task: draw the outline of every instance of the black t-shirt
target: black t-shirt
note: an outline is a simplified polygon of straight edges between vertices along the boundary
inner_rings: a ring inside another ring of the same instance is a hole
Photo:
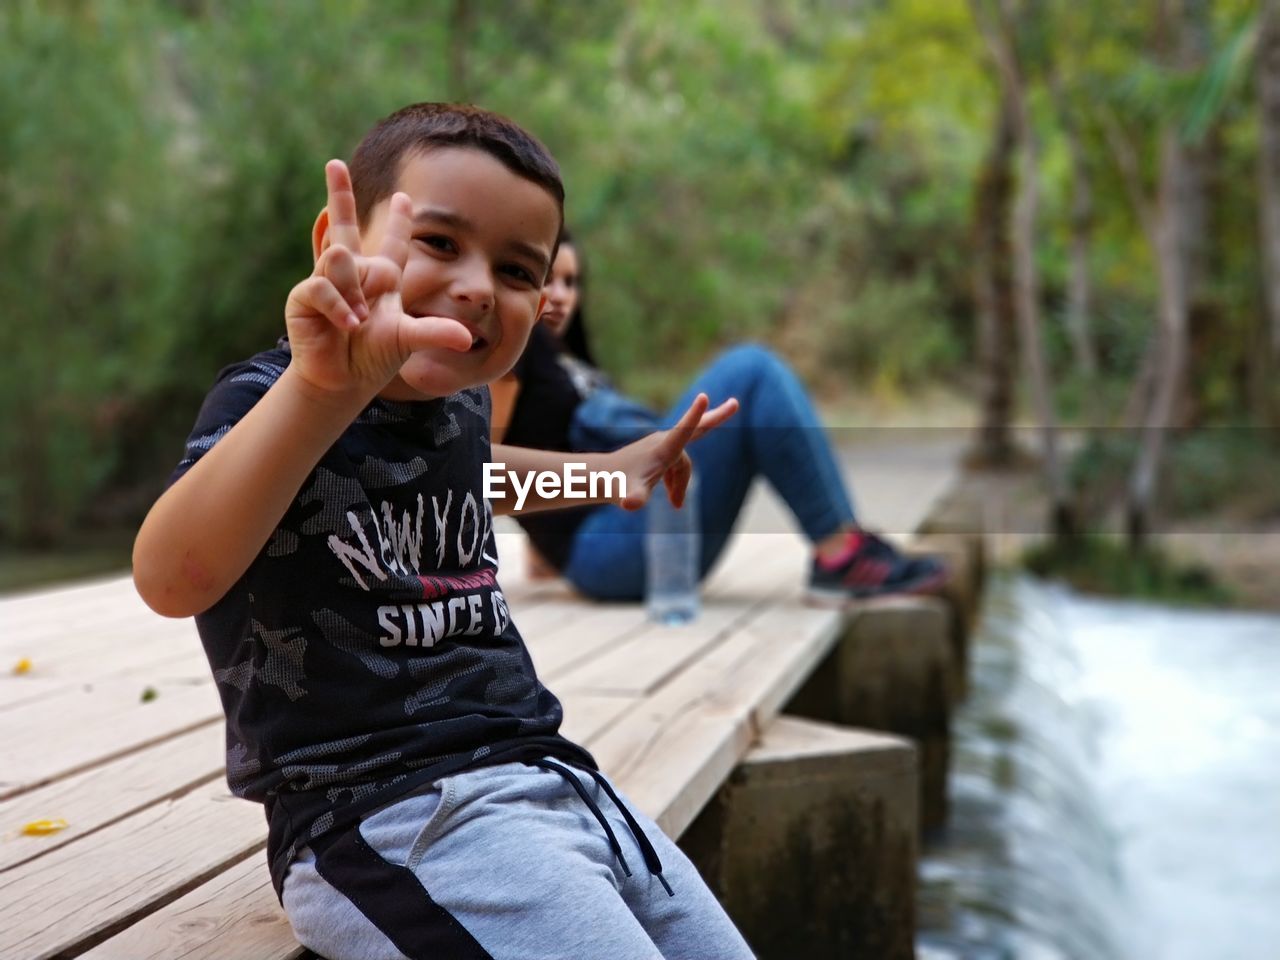
[[[528,345],[512,370],[521,385],[503,442],[516,446],[559,451],[570,451],[569,432],[575,411],[590,393],[607,383],[602,373],[562,350],[559,341],[545,326],[538,325],[531,334]],[[563,570],[568,562],[574,536],[581,524],[599,506],[587,506],[515,516],[540,553],[556,568]]]
[[[373,401],[313,469],[264,549],[226,596],[195,619],[226,714],[228,783],[233,793],[265,804],[269,825],[268,855],[277,892],[296,848],[419,786],[464,768],[549,755],[593,767],[589,753],[558,735],[562,706],[540,682],[496,580],[497,558],[491,511],[482,494],[482,463],[489,457],[487,389],[419,403]],[[287,349],[277,349],[223,370],[205,401],[172,484],[241,419],[277,380],[291,359]]]

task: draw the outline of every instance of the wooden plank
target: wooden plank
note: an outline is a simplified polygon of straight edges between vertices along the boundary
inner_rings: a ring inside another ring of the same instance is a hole
[[[561,598],[549,598],[534,606],[514,606],[510,608],[514,621],[522,636],[527,642],[533,637],[540,637],[550,633],[562,630],[589,616],[594,608],[591,603],[580,598],[567,597]]]
[[[68,638],[90,637],[106,633],[121,634],[144,623],[156,623],[181,624],[182,620],[161,617],[146,607],[133,591],[132,582],[120,583],[120,592],[115,596],[104,598],[92,606],[61,605],[56,597],[50,600],[48,608],[18,624],[5,624],[5,632],[0,637],[0,651],[9,652],[19,645],[25,645],[26,649],[38,649],[51,642],[58,642]]]
[[[266,826],[260,806],[230,797],[223,784],[210,784],[170,802],[156,804],[106,829],[0,874],[0,913],[6,920],[0,927],[0,956],[42,960],[75,950],[128,924],[141,915],[213,877],[264,845]]]
[[[166,644],[160,649],[140,644],[113,651],[111,661],[104,664],[100,658],[88,657],[81,659],[61,656],[34,662],[31,671],[22,675],[0,674],[0,713],[28,707],[37,701],[68,692],[75,688],[130,676],[142,676],[144,688],[149,677],[156,674],[189,676],[194,677],[208,672],[207,660],[198,644],[193,648],[183,644]],[[91,660],[99,660],[95,668]]]
[[[788,534],[772,533],[741,533],[734,536],[722,559],[704,585],[704,595],[743,600],[759,599],[761,589],[776,586],[789,589],[798,585],[791,577],[793,565],[798,570],[803,559],[807,554],[807,548],[802,538]]]
[[[554,625],[525,635],[526,642],[540,679],[555,692],[561,685],[558,679],[577,665],[588,661],[643,628],[645,624],[644,612],[635,605],[603,604],[579,604],[583,613],[568,623]]]
[[[693,782],[669,798],[642,782],[669,744],[660,736],[652,741],[652,749],[636,765],[623,764],[618,745],[632,739],[619,736],[617,725],[622,716],[634,716],[643,709],[645,721],[661,724],[680,713],[651,700],[640,704],[624,698],[589,698],[566,696],[566,730],[594,750],[610,751],[606,767],[620,770],[614,778],[639,807],[657,816],[664,829],[678,836],[747,750],[766,714],[775,713],[785,696],[827,649],[816,637],[811,643],[779,643],[775,632],[780,625],[766,621],[762,635],[751,636],[704,665],[695,686],[702,692],[743,681],[763,699],[761,705],[738,716],[711,698],[708,712],[690,717],[693,722],[668,728],[679,739],[689,737],[702,747],[702,762],[694,765]],[[185,958],[248,956],[270,960],[296,960],[304,953],[295,942],[267,880],[264,860],[255,859],[209,882],[178,901],[141,920],[137,925],[86,955],[89,960],[151,960],[181,955]],[[605,726],[598,737],[586,731],[585,714],[594,713],[597,721],[603,711],[612,716],[612,726]],[[828,611],[787,609],[787,620],[797,616],[827,622],[840,619]],[[759,682],[779,671],[787,676]],[[759,657],[762,645],[774,653]],[[726,661],[739,668],[724,671]],[[775,669],[779,659],[785,660],[780,671]],[[681,755],[690,756],[697,752],[680,750]],[[791,670],[801,673],[793,680]]]
[[[587,694],[567,694],[561,698],[564,714],[561,732],[570,739],[585,746],[602,735],[637,704],[637,698],[625,696],[603,696]]]
[[[142,921],[137,927],[101,945],[91,956],[146,957],[174,956],[169,942],[181,944],[184,956],[217,956],[238,955],[296,957],[300,955],[267,882],[264,865],[224,873]],[[602,607],[554,598],[548,593],[525,614],[525,635],[531,639],[543,635],[561,638],[565,654],[576,637],[576,659],[563,662],[583,663],[584,646],[608,651],[618,638],[605,624],[615,629],[641,631],[649,629],[639,607]],[[571,691],[565,695],[566,733],[590,745],[614,735],[621,720],[632,715],[638,702],[632,698]],[[715,609],[715,596],[721,593],[749,597],[754,586],[762,582],[762,568],[755,568],[748,577],[739,575],[741,567],[725,566],[708,585],[708,610]],[[93,842],[115,843],[122,832],[122,821],[65,847],[66,851],[91,853]],[[27,871],[59,857],[58,850],[18,867]],[[176,939],[167,942],[162,935],[166,921],[179,924],[169,928]],[[172,871],[162,867],[163,886],[172,894],[173,886],[168,880]],[[207,831],[204,817],[189,817],[191,825]],[[755,537],[754,553],[761,553],[766,539]],[[216,830],[209,834],[220,838],[212,847],[221,845],[224,835]],[[198,942],[206,942],[209,952],[201,954]],[[584,634],[596,643],[583,645]],[[723,625],[717,624],[712,633],[723,632]],[[634,792],[628,780],[623,788]]]
[[[751,616],[757,604],[745,606],[740,602],[713,598],[705,601],[699,616],[689,624],[669,626],[644,622],[641,626],[615,642],[599,656],[576,663],[572,668],[557,674],[555,680],[557,689],[609,695],[643,696],[657,689],[719,641],[735,626]]]
[[[688,627],[657,627],[647,620],[643,607],[637,604],[578,604],[578,608],[588,612],[572,622],[571,630],[556,626],[524,634],[540,678],[556,692],[574,685],[570,677],[575,671],[589,669],[588,664],[640,636],[665,631],[673,633],[702,630],[703,617]],[[713,608],[721,598],[750,598],[759,585],[759,571],[773,568],[758,566],[768,553],[770,538],[763,535],[738,537],[703,587],[704,604]],[[742,570],[757,570],[744,578]]]
[[[217,722],[42,788],[0,803],[0,824],[18,825],[38,819],[65,818],[69,828],[47,837],[27,837],[13,829],[0,839],[0,873],[29,859],[46,854],[152,804],[168,800],[212,779],[221,779],[224,774],[224,734],[221,722]],[[585,744],[598,736],[634,705],[634,698],[584,695],[564,697],[565,718],[563,730],[569,737]]]
[[[92,605],[70,603],[62,604],[56,597],[51,599],[47,608],[19,623],[5,623],[0,634],[0,653],[7,658],[14,655],[39,656],[49,647],[74,646],[100,638],[105,642],[114,639],[123,643],[137,632],[154,633],[164,631],[167,624],[171,632],[195,634],[192,627],[182,629],[183,620],[160,617],[144,605],[134,590],[131,581],[121,581],[115,595],[101,598]]]
[[[752,704],[755,729],[762,730],[768,726],[833,648],[847,628],[847,613],[791,603],[774,606],[747,625],[742,632],[755,635],[766,650],[756,663],[748,664],[736,679],[732,692],[740,701]]]
[[[694,663],[656,694],[641,701],[628,716],[620,719],[591,748],[604,770],[624,787],[637,805],[651,815],[673,836],[680,834],[754,742],[763,727],[833,645],[844,623],[841,613],[804,607],[793,600],[768,609]]]
[[[265,865],[259,874],[247,868],[215,879],[178,901],[139,922],[136,927],[106,943],[87,956],[99,958],[160,958],[174,955],[173,943],[180,944],[185,957],[253,956],[294,960],[302,954],[281,914],[265,876]],[[614,697],[568,690],[563,697],[566,713],[565,732],[594,750],[596,741],[608,741],[624,718],[634,716],[643,703],[634,697]],[[606,647],[612,640],[612,630],[646,629],[643,613],[637,607],[578,606],[589,613],[546,633],[582,647],[584,630],[594,628],[592,639]],[[732,742],[736,731],[730,731],[729,767],[749,747],[747,742]],[[752,577],[721,577],[724,590],[736,583],[751,586]],[[624,791],[635,793],[635,785],[625,776],[619,781]],[[538,650],[543,637],[529,634],[531,650]],[[756,581],[769,571],[765,566],[755,572]],[[716,730],[723,732],[726,726],[717,717]]]
[[[108,576],[74,583],[36,589],[0,597],[0,627],[16,626],[31,622],[46,614],[52,606],[61,609],[80,607],[90,608],[99,603],[120,595],[123,584],[136,598],[136,593],[133,589],[131,576],[114,574]]]
[[[218,877],[179,901],[142,920],[136,927],[88,955],[97,958],[159,958],[173,955],[169,943],[180,942],[187,957],[255,956],[292,960],[303,953],[295,943],[264,875]],[[634,698],[598,696],[571,692],[565,694],[565,733],[590,747],[638,705]],[[252,926],[251,938],[239,932]],[[616,614],[616,608],[594,608]]]
[[[758,613],[785,591],[795,594],[797,585],[781,586],[780,572],[787,569],[795,555],[794,545],[786,549],[758,538],[741,549],[726,574],[707,590],[699,617],[685,626],[664,626],[641,620],[639,625],[595,657],[580,659],[571,666],[555,673],[555,686],[566,691],[586,691],[598,694],[646,695],[652,693]]]
[[[231,867],[174,902],[145,917],[121,933],[81,955],[81,960],[228,960],[296,960],[304,955],[271,888],[265,854],[258,853]]]
[[[225,736],[223,724],[219,721],[108,763],[0,803],[0,828],[5,831],[0,840],[0,872],[72,842],[151,805],[186,793],[196,786],[224,776]],[[46,836],[25,836],[18,831],[21,825],[35,820],[63,818],[69,825],[65,830]]]
[[[121,933],[83,955],[83,960],[169,960],[180,955],[186,960],[224,960],[228,957],[252,957],[256,960],[293,960],[303,955],[271,887],[264,853],[243,860],[179,899],[141,919]],[[632,698],[579,696],[565,698],[565,734],[587,745],[634,705]]]
[[[202,646],[191,620],[164,620],[144,608],[131,614],[126,621],[89,630],[68,629],[65,633],[51,637],[30,637],[20,652],[30,663],[29,671],[21,675],[14,674],[11,669],[0,669],[0,711],[13,709],[84,684],[90,684],[133,673],[151,674],[155,672],[199,676],[208,672]]]
[[[145,639],[161,641],[174,637],[184,643],[200,644],[194,620],[174,620],[153,612],[138,600],[125,608],[101,612],[99,616],[76,617],[60,611],[52,611],[38,623],[14,631],[12,635],[6,633],[0,651],[6,657],[21,654],[36,660],[45,658],[56,649],[79,653],[91,646],[121,646]]]
[[[118,581],[118,594],[100,599],[91,608],[80,604],[61,604],[57,595],[49,599],[47,608],[26,618],[29,623],[0,618],[0,658],[27,656],[35,660],[47,660],[53,651],[84,652],[90,647],[105,649],[135,643],[142,639],[189,638],[198,646],[199,640],[193,619],[168,619],[153,613],[137,596],[130,580]],[[560,581],[549,581],[531,589],[519,590],[508,598],[512,605],[521,609],[534,609],[545,600],[573,598],[570,589]],[[4,614],[3,602],[0,602],[0,615]]]
[[[195,634],[192,620],[167,620],[151,612],[137,594],[130,577],[114,576],[80,585],[47,589],[0,598],[0,668],[10,655],[16,658],[21,655],[47,657],[47,644],[109,634],[123,638],[144,625],[163,631],[161,624],[184,625],[179,632]],[[530,609],[547,599],[570,599],[573,593],[561,580],[530,581],[525,574],[522,534],[504,534],[499,539],[508,541],[506,549],[500,551],[504,561],[499,581],[510,602]],[[514,558],[508,565],[507,557]]]
[[[148,611],[131,611],[125,614],[116,614],[95,622],[77,622],[65,617],[53,616],[37,627],[21,628],[11,635],[6,635],[0,647],[0,664],[6,672],[18,659],[27,658],[36,666],[59,657],[65,660],[80,656],[92,656],[96,659],[142,641],[151,641],[176,636],[183,638],[195,636],[195,631],[182,628],[184,621],[165,620]]]
[[[9,649],[6,640],[20,633],[25,634],[40,628],[53,616],[80,627],[90,627],[106,613],[138,613],[156,617],[145,605],[134,588],[131,575],[113,574],[76,583],[34,589],[0,597],[0,651]],[[500,581],[504,589],[514,594],[536,596],[545,591],[563,591],[564,587],[553,581],[533,581],[528,579],[524,548],[525,537],[513,524],[496,535],[501,561]]]
[[[134,676],[108,680],[41,700],[21,709],[0,713],[0,800],[75,773],[222,718],[221,704],[207,666],[200,675],[157,671],[150,677]],[[143,703],[140,696],[148,685],[156,691],[156,698]]]
[[[0,838],[0,873],[17,863],[45,854],[154,803],[167,800],[209,780],[224,776],[224,730],[218,721],[184,735],[0,803],[0,824],[18,825],[38,819],[64,818],[70,826],[61,832],[45,837],[25,836],[14,830]],[[584,744],[600,735],[635,704],[635,698],[581,694],[563,697],[565,716],[563,730],[568,737]]]

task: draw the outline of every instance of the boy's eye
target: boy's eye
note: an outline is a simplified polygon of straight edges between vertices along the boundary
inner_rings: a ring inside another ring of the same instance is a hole
[[[413,238],[418,242],[439,251],[451,253],[456,252],[457,248],[453,241],[447,236],[435,234],[431,234]]]
[[[534,285],[535,281],[532,273],[525,268],[517,264],[510,264],[501,268],[503,272],[514,279],[527,284]]]

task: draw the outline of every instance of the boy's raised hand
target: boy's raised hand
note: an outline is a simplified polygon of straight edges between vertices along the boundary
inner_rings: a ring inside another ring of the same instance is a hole
[[[363,256],[354,194],[348,169],[341,160],[331,160],[326,166],[329,245],[318,258],[311,276],[294,287],[286,303],[285,316],[294,366],[311,385],[324,391],[377,393],[385,387],[413,352],[433,346],[464,352],[471,347],[472,337],[462,324],[445,317],[414,317],[405,314],[401,294],[404,269],[409,255],[411,202],[403,192],[391,196],[385,229],[377,256]]]
[[[732,397],[710,410],[708,395],[700,393],[679,421],[670,429],[653,433],[616,451],[615,456],[626,477],[626,496],[621,505],[624,509],[636,510],[644,506],[659,481],[664,482],[671,504],[682,508],[692,469],[692,463],[685,449],[691,443],[730,419],[738,410],[738,401]]]

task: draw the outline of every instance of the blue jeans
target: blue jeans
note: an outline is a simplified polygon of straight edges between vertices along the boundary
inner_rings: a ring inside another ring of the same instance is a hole
[[[707,393],[714,405],[734,395],[742,407],[730,422],[708,434],[688,448],[694,464],[702,539],[701,572],[704,577],[722,553],[755,476],[765,477],[789,508],[806,535],[813,543],[854,521],[854,509],[831,448],[807,392],[786,363],[762,346],[748,344],[729,349],[703,370],[663,422],[671,427],[700,391]],[[581,592],[596,599],[633,600],[643,597],[645,578],[644,534],[647,523],[647,509],[631,512],[612,506],[596,509],[577,530],[564,576]],[[660,488],[653,495],[666,495]]]

